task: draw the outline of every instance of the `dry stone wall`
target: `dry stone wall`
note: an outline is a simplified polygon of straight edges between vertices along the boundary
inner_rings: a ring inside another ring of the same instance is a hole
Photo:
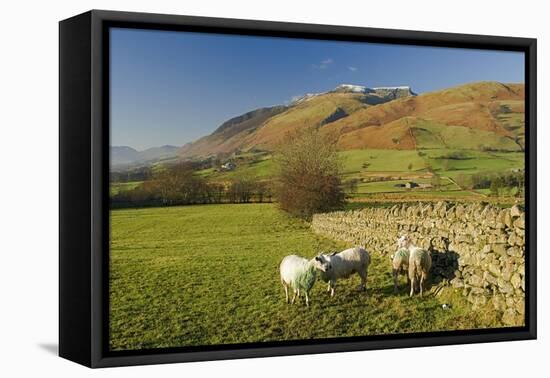
[[[372,253],[387,255],[395,252],[397,239],[400,234],[409,233],[416,245],[431,250],[433,262],[431,273],[432,283],[444,282],[459,290],[476,309],[489,303],[501,314],[503,323],[509,325],[523,325],[525,301],[525,213],[519,206],[503,209],[490,205],[440,202],[436,204],[402,204],[387,208],[366,208],[361,210],[315,214],[312,220],[312,227],[314,231],[330,238],[364,246]]]

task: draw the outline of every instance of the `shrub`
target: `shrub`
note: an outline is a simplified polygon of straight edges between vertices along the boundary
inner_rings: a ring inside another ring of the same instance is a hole
[[[442,159],[459,160],[466,160],[471,159],[466,152],[462,151],[452,151],[454,152],[450,152],[438,158]]]
[[[335,138],[328,134],[323,134],[313,128],[307,128],[287,134],[275,153],[275,159],[277,170],[275,194],[281,208],[294,216],[308,218],[315,213],[341,208],[345,198],[341,180],[341,162],[337,154]]]
[[[358,189],[359,178],[358,180],[356,177],[345,182],[344,185],[345,191],[348,193],[357,193]]]

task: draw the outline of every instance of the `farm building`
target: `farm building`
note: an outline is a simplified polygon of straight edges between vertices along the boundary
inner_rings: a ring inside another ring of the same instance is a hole
[[[222,170],[232,171],[233,170],[237,167],[236,166],[233,162],[225,162],[221,167]]]

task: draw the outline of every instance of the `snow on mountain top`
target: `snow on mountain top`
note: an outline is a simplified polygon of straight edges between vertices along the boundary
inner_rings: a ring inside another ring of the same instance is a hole
[[[387,92],[379,93],[375,93],[378,91],[406,91],[414,94],[409,86],[395,86],[375,87],[371,88],[366,86],[361,85],[349,84],[341,84],[332,90],[327,92],[312,93],[308,93],[302,96],[296,96],[292,98],[291,102],[295,104],[307,101],[315,97],[329,93],[338,91],[341,92],[361,93],[366,94],[380,95],[384,96],[388,95]]]
[[[385,87],[375,87],[371,89],[378,90],[411,90],[410,86],[387,86]]]
[[[349,91],[353,93],[369,93],[374,92],[379,90],[388,91],[399,91],[403,90],[412,92],[410,86],[394,86],[372,87],[372,88],[365,86],[361,85],[347,84],[339,84],[334,90],[344,90]]]
[[[337,86],[336,89],[347,89],[353,92],[358,93],[363,93],[367,91],[369,89],[365,86],[349,84],[341,84]]]
[[[322,92],[318,93],[307,93],[302,96],[296,96],[292,98],[291,102],[294,103],[298,103],[302,102],[307,101],[317,96],[322,95],[328,93],[326,92]]]

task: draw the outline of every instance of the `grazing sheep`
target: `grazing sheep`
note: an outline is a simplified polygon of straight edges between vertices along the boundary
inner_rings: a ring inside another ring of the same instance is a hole
[[[409,256],[410,254],[408,249],[400,247],[396,253],[391,255],[390,258],[392,266],[392,272],[394,283],[394,292],[397,293],[398,289],[398,277],[399,273],[407,275],[407,286],[411,283],[408,276],[409,260]]]
[[[339,253],[335,252],[329,255],[325,254],[320,255],[321,261],[328,263],[326,271],[321,271],[321,279],[328,283],[327,291],[329,291],[332,298],[335,292],[336,280],[342,278],[346,278],[350,276],[354,273],[357,273],[361,279],[360,290],[366,290],[368,267],[370,263],[370,255],[364,248],[360,247],[347,249]]]
[[[420,296],[423,296],[424,287],[428,278],[430,267],[431,269],[432,260],[429,251],[417,247],[413,247],[410,251],[409,270],[409,278],[411,282],[411,287],[410,296],[413,296],[417,280],[419,280]]]
[[[423,292],[432,263],[431,255],[429,251],[412,245],[412,242],[407,235],[404,235],[398,239],[398,245],[408,249],[410,254],[409,259],[409,278],[411,285],[410,296],[413,297],[417,283],[418,281],[419,285],[420,295],[423,296]],[[432,244],[432,240],[430,240],[430,247]]]
[[[327,268],[327,264],[318,256],[310,260],[301,257],[296,255],[289,255],[284,258],[280,265],[280,272],[281,282],[285,291],[286,302],[289,303],[289,295],[288,290],[290,286],[295,291],[291,303],[294,304],[296,297],[299,297],[301,291],[305,293],[306,305],[309,306],[309,292],[313,286],[317,277],[317,270],[324,272]]]

